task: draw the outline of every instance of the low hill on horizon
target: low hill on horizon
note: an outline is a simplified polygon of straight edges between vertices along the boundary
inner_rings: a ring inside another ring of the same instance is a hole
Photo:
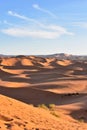
[[[33,56],[47,58],[56,58],[60,60],[63,60],[61,59],[66,60],[87,60],[87,55],[75,55],[63,53],[56,53],[56,54],[42,55],[8,55],[0,54],[0,56],[1,58],[6,57],[20,57],[21,58],[22,57]]]

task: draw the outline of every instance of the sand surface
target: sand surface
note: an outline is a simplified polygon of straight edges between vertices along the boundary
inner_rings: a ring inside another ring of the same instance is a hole
[[[0,58],[0,129],[3,130],[87,130],[87,62],[85,61],[80,61],[60,60],[53,58],[43,58],[39,57],[29,56],[22,57],[18,56],[19,57]],[[43,105],[49,106],[49,104],[55,104],[55,106],[52,110],[47,108],[47,109],[42,108],[37,106],[43,104],[45,104]]]

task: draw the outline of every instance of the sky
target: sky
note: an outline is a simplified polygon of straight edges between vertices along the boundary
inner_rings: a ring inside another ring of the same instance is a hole
[[[47,54],[64,53],[78,55],[87,55],[87,0],[2,0],[4,1],[0,1],[0,54],[15,55],[38,55]]]

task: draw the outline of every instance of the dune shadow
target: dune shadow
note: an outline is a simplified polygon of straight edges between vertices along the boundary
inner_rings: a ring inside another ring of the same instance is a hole
[[[38,71],[31,72],[28,70],[32,70],[28,68],[25,70],[23,70],[25,71],[21,73],[25,75],[25,77],[20,77],[20,76],[19,74],[17,78],[17,74],[11,74],[7,72],[3,71],[1,71],[1,75],[0,77],[3,81],[16,82],[23,83],[36,84],[40,83],[53,82],[58,81],[73,80],[86,80],[87,78],[86,76],[82,78],[81,76],[81,78],[78,76],[76,76],[72,75],[74,76],[66,75],[65,72],[67,71],[63,70],[58,71],[59,69],[58,70],[54,69],[46,69],[42,68],[44,69],[40,68],[36,69]],[[34,69],[35,71],[35,68],[33,68]]]
[[[33,85],[33,89],[34,88],[37,88],[41,90],[54,89],[60,89],[67,88],[69,87],[65,85],[55,84],[46,84],[42,85],[35,85],[35,87]]]
[[[22,83],[30,83],[30,80],[27,78],[18,77],[10,76],[6,78],[2,78],[2,82],[3,81],[15,82]]]
[[[4,69],[16,70],[19,69],[38,69],[40,67],[36,66],[27,66],[21,65],[19,66],[3,66]]]
[[[0,94],[13,98],[26,103],[28,104],[32,104],[36,105],[41,104],[48,104],[52,103],[58,105],[61,103],[61,96],[62,95],[51,92],[41,90],[28,87],[26,88],[22,87],[24,88],[8,88],[1,86],[0,89]]]
[[[84,106],[83,108],[78,110],[74,110],[70,113],[70,117],[71,116],[75,119],[79,121],[77,122],[82,122],[87,123],[87,108],[86,110]]]
[[[74,94],[60,94],[48,91],[40,90],[42,89],[37,89],[32,87],[28,87],[14,88],[7,88],[3,86],[0,86],[0,94],[13,98],[28,104],[32,104],[36,106],[39,104],[44,104],[48,105],[49,104],[62,105],[74,103],[78,102],[79,96],[81,99],[81,95],[82,97],[86,95],[84,94],[78,94],[80,95]]]

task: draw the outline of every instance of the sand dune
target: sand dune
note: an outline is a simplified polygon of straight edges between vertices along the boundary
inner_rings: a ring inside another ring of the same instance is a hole
[[[0,96],[0,100],[1,98],[0,104],[1,108],[0,106],[0,123],[2,123],[1,129],[18,130],[24,130],[25,128],[28,129],[34,129],[38,128],[42,129],[46,128],[45,129],[53,128],[51,129],[56,129],[58,125],[55,123],[57,123],[57,119],[53,116],[50,113],[50,112],[43,109],[32,107],[34,106],[27,105],[23,103],[17,101],[3,96],[1,94]],[[53,125],[53,121],[56,125],[56,126]]]
[[[87,65],[86,61],[77,61],[63,60],[59,60],[55,58],[46,58],[31,56],[19,56],[15,57],[1,58],[0,63],[0,95],[0,104],[1,102],[0,109],[0,129],[3,130],[8,130],[6,129],[13,130],[34,130],[70,130],[86,130],[87,128],[87,105],[86,107],[87,101]],[[51,111],[31,106],[28,104],[34,104],[32,105],[37,106],[40,104],[46,104],[47,106],[50,104],[55,104],[56,106],[53,112],[54,113],[58,113],[58,117],[55,116],[51,114],[50,115]]]
[[[63,66],[67,66],[73,63],[69,60],[62,60],[64,61],[59,61],[57,62],[58,64]]]
[[[64,129],[67,130],[70,128],[71,130],[75,129],[84,130],[82,129],[86,130],[87,129],[87,125],[73,120],[67,116],[66,115],[67,119],[66,117],[67,120],[65,122],[65,118],[63,114],[62,115],[60,110],[59,113],[59,117],[55,117],[54,114],[53,116],[49,110],[45,110],[41,108],[36,108],[30,105],[25,104],[23,103],[10,98],[0,95],[0,107],[1,105],[0,110],[0,129],[5,130],[23,130],[27,129],[32,130],[38,130],[36,129],[43,130],[50,130],[48,129],[55,130],[57,129],[62,130]]]

